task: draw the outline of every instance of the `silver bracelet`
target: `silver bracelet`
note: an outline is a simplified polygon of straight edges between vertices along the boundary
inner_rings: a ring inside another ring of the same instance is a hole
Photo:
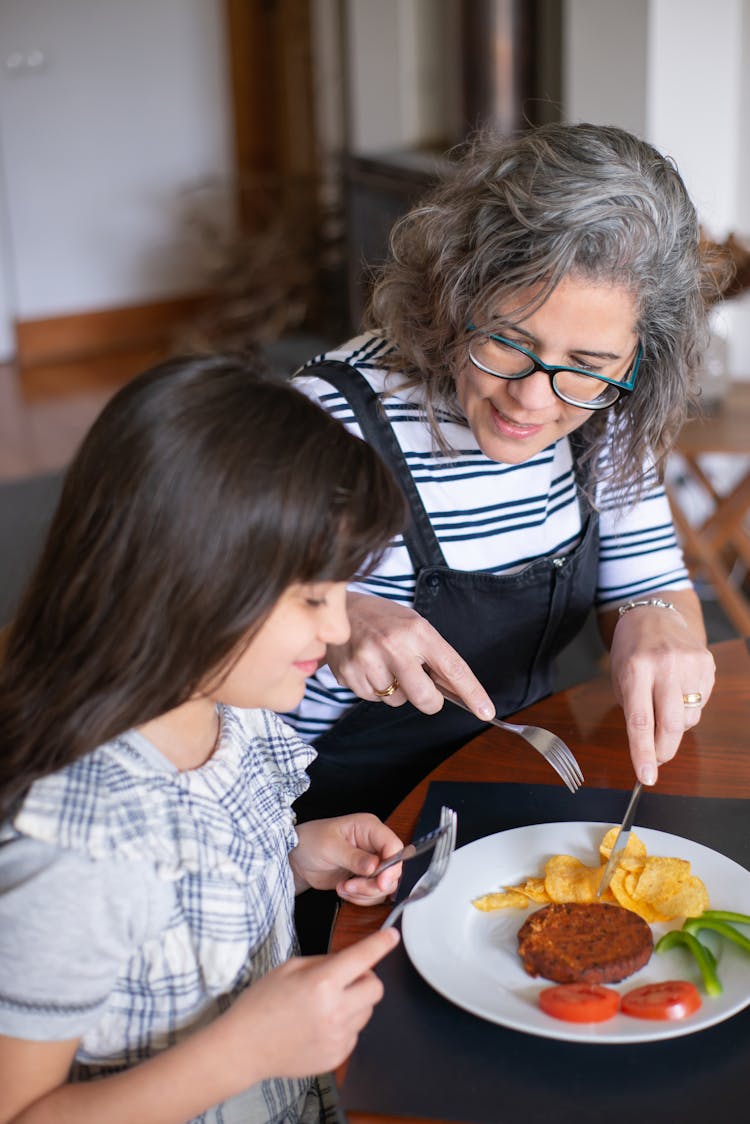
[[[630,611],[639,607],[655,607],[678,612],[674,604],[661,598],[648,598],[650,599],[632,600],[622,605],[618,609],[618,616],[621,616]]]

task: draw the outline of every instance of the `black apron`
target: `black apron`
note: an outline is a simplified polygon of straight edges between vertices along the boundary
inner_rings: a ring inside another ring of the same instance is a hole
[[[599,560],[598,515],[582,504],[582,535],[578,544],[569,554],[539,558],[515,574],[498,575],[449,569],[401,450],[377,396],[364,377],[347,363],[328,361],[303,370],[332,384],[348,400],[367,440],[381,454],[397,476],[408,501],[412,517],[403,537],[417,576],[414,608],[461,654],[493,700],[498,716],[510,715],[552,691],[552,661],[582,628],[594,602]],[[437,715],[425,715],[409,703],[393,708],[381,702],[359,701],[314,742],[319,757],[309,766],[310,788],[294,805],[300,821],[366,810],[386,818],[399,802],[428,773],[487,725],[448,702]]]

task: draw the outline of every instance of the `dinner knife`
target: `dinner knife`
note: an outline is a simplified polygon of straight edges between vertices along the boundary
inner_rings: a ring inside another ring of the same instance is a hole
[[[394,855],[382,862],[372,874],[367,877],[375,878],[383,871],[399,862],[406,861],[434,847],[438,839],[448,831],[451,825],[445,824],[434,829],[425,835],[407,845]]]
[[[630,835],[638,802],[642,791],[642,785],[640,781],[636,781],[620,827],[613,844],[609,859],[602,875],[597,891],[597,898],[601,897],[608,887],[612,877],[621,859]]]

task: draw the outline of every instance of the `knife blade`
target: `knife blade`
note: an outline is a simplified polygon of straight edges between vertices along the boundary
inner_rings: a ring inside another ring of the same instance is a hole
[[[621,859],[629,838],[637,806],[642,790],[642,785],[640,781],[636,781],[626,809],[622,823],[617,834],[606,866],[603,872],[597,891],[597,898],[601,897],[608,887],[612,877]]]
[[[430,849],[436,844],[437,840],[449,830],[451,824],[445,824],[438,827],[404,847],[397,853],[381,863],[373,873],[367,877],[375,878],[383,871],[399,862],[406,861]]]

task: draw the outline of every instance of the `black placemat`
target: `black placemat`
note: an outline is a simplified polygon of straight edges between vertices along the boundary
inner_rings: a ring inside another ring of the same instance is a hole
[[[695,1034],[664,1041],[630,1045],[595,1046],[545,1039],[500,1027],[465,1012],[437,994],[420,978],[401,946],[378,968],[387,992],[361,1036],[360,1045],[350,1063],[341,1095],[344,1110],[453,1120],[474,1124],[601,1124],[624,1124],[678,1116],[682,1124],[704,1124],[712,1113],[735,1110],[737,1119],[745,1119],[750,1085],[750,1008],[721,1024]],[[618,822],[624,813],[628,795],[619,790],[581,790],[575,796],[556,786],[438,782],[430,785],[417,828],[417,835],[437,824],[441,804],[455,808],[459,817],[458,846],[497,831],[529,824],[570,820]],[[646,791],[639,804],[637,823],[698,841],[750,868],[750,804],[745,800],[678,797]],[[421,872],[406,869],[403,892],[407,892]]]

